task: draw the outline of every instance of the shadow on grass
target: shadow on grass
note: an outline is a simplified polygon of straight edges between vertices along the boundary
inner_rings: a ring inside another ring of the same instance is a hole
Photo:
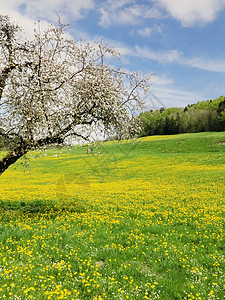
[[[7,200],[3,200],[5,201],[0,201],[0,210],[3,214],[3,219],[4,217],[4,213],[9,212],[15,212],[19,215],[41,216],[43,215],[48,218],[53,218],[57,215],[64,212],[75,213],[85,213],[86,209],[80,202],[76,201],[56,201],[58,200],[52,201],[39,200],[27,201],[20,201],[12,200],[14,201]]]

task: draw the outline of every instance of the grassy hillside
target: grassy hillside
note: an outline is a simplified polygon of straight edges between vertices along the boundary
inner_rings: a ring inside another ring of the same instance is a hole
[[[157,136],[142,138],[132,142],[109,142],[88,150],[86,146],[71,149],[49,150],[42,158],[35,153],[29,154],[30,168],[19,163],[4,173],[0,179],[0,299],[166,299],[224,299],[225,291],[225,242],[224,238],[225,222],[224,178],[225,164],[225,133],[199,133],[170,136]]]

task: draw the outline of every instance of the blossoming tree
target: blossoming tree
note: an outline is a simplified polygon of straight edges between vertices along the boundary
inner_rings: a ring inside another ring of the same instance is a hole
[[[8,152],[0,161],[0,175],[11,165],[30,150],[37,149],[53,144],[62,144],[71,142],[74,138],[89,141],[92,128],[101,128],[106,134],[117,133],[121,136],[135,130],[136,126],[133,115],[134,110],[142,105],[141,95],[149,90],[150,86],[149,82],[150,76],[140,78],[139,73],[131,73],[126,70],[107,64],[109,56],[116,59],[119,55],[116,50],[103,43],[85,43],[74,41],[67,32],[68,27],[60,23],[56,26],[50,24],[45,31],[34,30],[34,38],[30,40],[24,39],[22,29],[11,21],[9,17],[0,15],[0,138]]]

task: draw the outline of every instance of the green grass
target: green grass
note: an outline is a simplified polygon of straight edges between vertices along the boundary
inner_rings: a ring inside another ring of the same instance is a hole
[[[186,299],[225,299],[225,240],[224,236],[225,224],[224,176],[225,166],[225,133],[199,133],[170,136],[147,137],[134,141],[112,142],[104,143],[87,151],[87,146],[75,147],[71,149],[48,150],[42,157],[36,152],[28,155],[30,167],[25,167],[20,162],[8,169],[0,179],[0,299],[161,299],[165,300]]]

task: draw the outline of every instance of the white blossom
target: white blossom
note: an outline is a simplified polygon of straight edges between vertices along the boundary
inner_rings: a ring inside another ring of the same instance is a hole
[[[116,59],[119,55],[117,51],[102,42],[93,44],[74,41],[65,31],[68,28],[59,22],[58,26],[51,25],[43,32],[36,29],[34,33],[34,39],[29,41],[22,38],[22,29],[11,22],[9,16],[0,16],[0,137],[5,140],[11,151],[0,163],[0,175],[11,164],[30,150],[38,148],[55,143],[63,143],[69,139],[80,138],[88,141],[94,125],[100,125],[106,135],[112,133],[122,137],[130,133],[134,134],[136,125],[133,115],[136,109],[142,107],[141,94],[148,91],[150,87],[149,82],[150,76],[142,78],[138,73],[130,73],[126,70],[116,68],[105,64],[105,58],[110,56]]]

